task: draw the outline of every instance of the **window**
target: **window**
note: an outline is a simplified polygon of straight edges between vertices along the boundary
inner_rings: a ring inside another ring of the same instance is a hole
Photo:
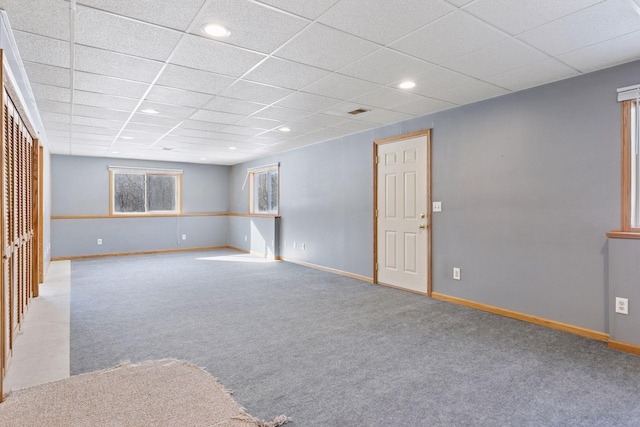
[[[278,215],[279,189],[279,165],[270,165],[248,170],[250,186],[250,213],[255,214],[271,214]]]
[[[111,214],[175,214],[180,212],[180,180],[182,171],[170,170],[157,170],[115,167],[110,167],[112,195],[111,200]]]

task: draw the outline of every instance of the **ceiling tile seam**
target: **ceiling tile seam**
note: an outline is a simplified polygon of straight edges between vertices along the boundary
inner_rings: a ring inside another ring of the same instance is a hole
[[[109,152],[140,107],[156,83],[162,75],[165,69],[166,69],[177,50],[186,38],[187,34],[191,31],[200,17],[208,7],[213,0],[205,0],[185,32],[181,33],[180,37],[158,72],[137,104],[108,148],[105,154]],[[152,145],[156,143],[156,140]]]
[[[75,102],[74,95],[75,90],[74,89],[75,82],[74,78],[75,62],[75,33],[76,11],[76,0],[71,0],[69,7],[69,21],[70,31],[69,35],[70,51],[70,63],[69,72],[70,88],[69,86],[70,94],[70,116],[69,129],[70,133],[69,146],[69,154],[71,154],[73,149],[73,142],[74,136],[73,129],[74,107]]]
[[[279,12],[290,17],[299,18],[309,22],[313,21],[312,20],[312,19],[305,17],[301,15],[298,15],[289,11],[279,8],[275,6],[264,3],[259,2],[261,1],[251,0],[245,0],[249,3],[251,3],[264,8],[274,11]],[[336,0],[336,2],[338,1],[340,0]]]
[[[35,36],[42,38],[53,40],[58,42],[62,42],[67,43],[70,41],[67,39],[63,39],[59,38],[32,32],[30,31],[23,30],[14,28],[12,28],[12,32],[16,33],[20,33],[27,34]]]

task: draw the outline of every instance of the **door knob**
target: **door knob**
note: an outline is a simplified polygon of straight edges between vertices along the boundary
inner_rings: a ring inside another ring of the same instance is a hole
[[[423,224],[421,224],[417,227],[422,230],[423,229],[425,229],[425,225]]]

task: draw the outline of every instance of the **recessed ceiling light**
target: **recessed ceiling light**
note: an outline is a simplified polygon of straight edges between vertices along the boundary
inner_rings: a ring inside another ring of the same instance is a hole
[[[416,83],[411,81],[404,81],[398,85],[398,88],[403,89],[410,89],[416,86]]]
[[[286,127],[283,127],[279,128],[280,131],[285,132],[289,132],[290,130],[290,128]]]
[[[231,33],[227,28],[219,24],[206,24],[201,28],[204,33],[213,37],[222,38],[228,37]]]
[[[410,89],[416,87],[416,86],[415,82],[406,81],[399,84],[398,87],[401,89]]]
[[[236,147],[229,147],[229,150],[236,150]]]
[[[119,138],[126,140],[132,140],[135,138],[128,136],[122,136]]]
[[[142,113],[151,114],[159,114],[159,112],[155,110],[151,109],[145,109],[141,110]]]

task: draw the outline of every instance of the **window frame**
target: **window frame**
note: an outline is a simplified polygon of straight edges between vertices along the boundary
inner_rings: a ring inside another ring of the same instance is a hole
[[[182,171],[145,169],[141,168],[123,168],[109,167],[109,215],[115,217],[124,217],[128,216],[139,217],[168,216],[182,215]],[[145,212],[117,212],[115,209],[115,176],[118,174],[133,174],[145,176]],[[175,178],[175,210],[168,211],[166,210],[149,211],[147,204],[148,197],[147,178],[148,175],[157,176],[170,176]]]
[[[248,213],[251,215],[262,216],[279,216],[280,208],[280,164],[274,164],[248,169],[247,173],[249,184],[249,209]],[[277,173],[277,207],[275,212],[256,212],[255,199],[255,179],[256,175],[264,173],[275,172]]]

